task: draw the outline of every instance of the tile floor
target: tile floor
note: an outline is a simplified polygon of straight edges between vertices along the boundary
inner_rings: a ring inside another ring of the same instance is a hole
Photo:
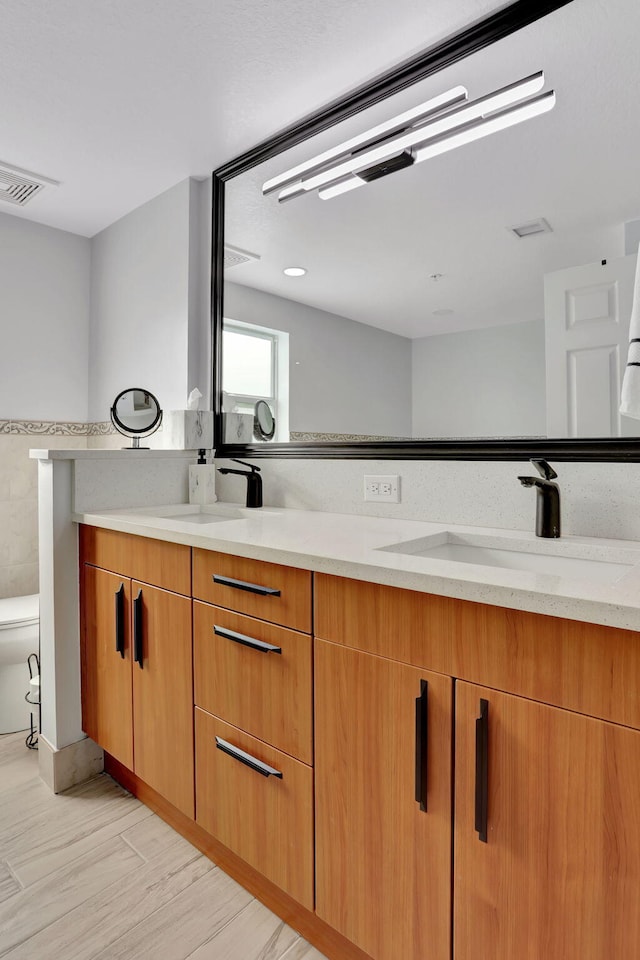
[[[0,736],[0,957],[10,960],[140,960],[324,960],[322,955],[132,796],[103,774],[58,796],[52,794],[39,778],[37,752],[26,750],[23,733]]]

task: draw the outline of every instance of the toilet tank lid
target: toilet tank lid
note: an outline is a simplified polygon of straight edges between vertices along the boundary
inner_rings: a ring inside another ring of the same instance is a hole
[[[39,617],[39,594],[24,596],[0,599],[0,630],[11,625],[22,623],[37,621]]]

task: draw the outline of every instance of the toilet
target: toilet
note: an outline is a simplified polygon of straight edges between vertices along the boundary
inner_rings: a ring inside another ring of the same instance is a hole
[[[0,734],[16,732],[29,728],[31,707],[25,700],[25,695],[29,688],[29,672],[26,660],[31,653],[38,653],[39,643],[39,594],[26,596],[0,599]]]

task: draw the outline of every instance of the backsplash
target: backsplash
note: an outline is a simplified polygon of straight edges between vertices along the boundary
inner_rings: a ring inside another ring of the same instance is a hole
[[[343,460],[289,460],[265,459],[258,461],[263,475],[265,505],[351,514],[434,521],[533,531],[535,523],[536,494],[518,483],[517,476],[533,472],[530,462]],[[562,534],[640,540],[640,464],[606,463],[554,463],[561,492]],[[397,504],[363,502],[363,476],[370,475],[400,475],[401,502]],[[216,488],[220,500],[242,502],[245,485],[241,478],[217,475]]]

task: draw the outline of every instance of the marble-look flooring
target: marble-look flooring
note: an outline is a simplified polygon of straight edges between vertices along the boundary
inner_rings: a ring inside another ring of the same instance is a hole
[[[39,778],[37,752],[25,749],[24,734],[0,735],[0,957],[10,960],[143,960],[324,960],[322,955],[137,800],[103,774],[60,795],[53,795]]]

